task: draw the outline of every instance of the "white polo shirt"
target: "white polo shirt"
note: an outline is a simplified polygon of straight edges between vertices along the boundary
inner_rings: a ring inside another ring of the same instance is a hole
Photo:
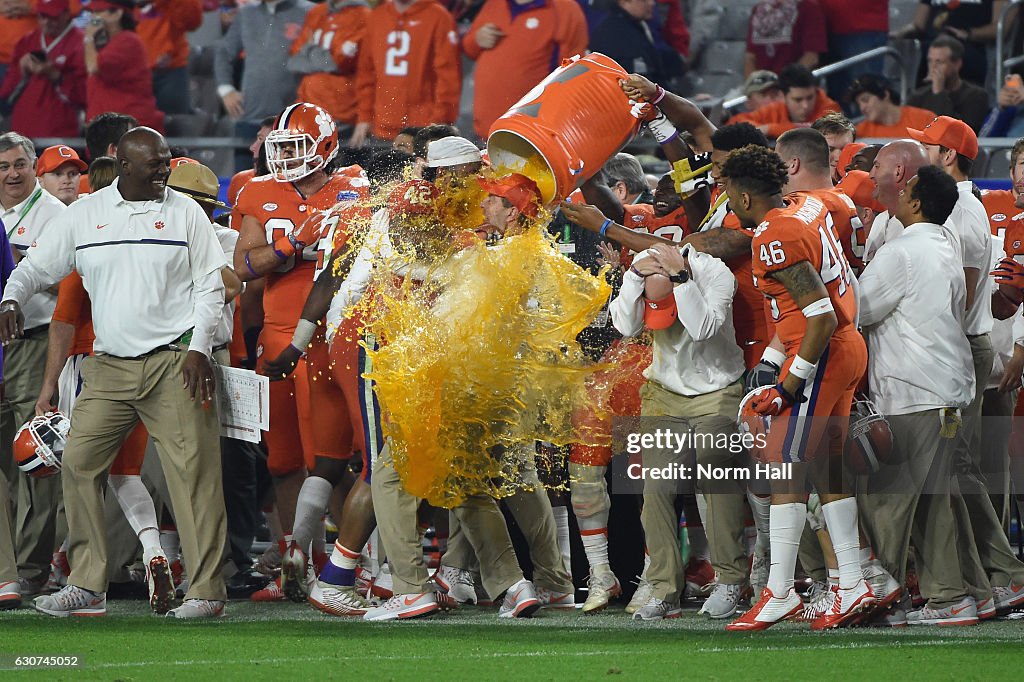
[[[880,247],[860,277],[860,318],[868,343],[868,369],[871,397],[882,414],[901,415],[945,407],[966,407],[974,398],[974,372],[971,350],[963,328],[966,294],[961,259],[940,225],[919,223],[904,229],[903,233]]]
[[[742,352],[736,343],[732,315],[732,304],[737,285],[735,278],[727,266],[719,259],[690,247],[688,259],[692,276],[686,283],[676,285],[673,291],[678,313],[678,320],[668,329],[654,331],[653,362],[644,374],[671,391],[686,396],[698,396],[722,389],[735,382],[745,370]],[[618,296],[608,305],[615,328],[625,336],[636,336],[644,330],[644,278],[627,269]],[[645,250],[635,257],[634,263],[649,256]]]
[[[52,220],[64,212],[66,207],[61,201],[45,190],[36,181],[35,187],[26,199],[9,209],[1,211],[0,218],[3,222],[11,245],[22,257],[33,244]],[[56,296],[46,291],[41,291],[29,299],[21,308],[25,317],[24,328],[28,330],[50,323],[56,304]]]
[[[973,304],[966,314],[964,328],[965,333],[970,337],[991,332],[993,320],[991,306],[989,275],[992,258],[992,243],[990,226],[987,214],[982,203],[973,195],[973,184],[970,180],[957,183],[959,197],[950,216],[944,225],[954,235],[952,239],[959,244],[963,268],[977,268],[980,272],[974,294]]]
[[[216,346],[230,343],[233,337],[234,325],[234,313],[236,304],[234,299],[224,304],[213,338],[213,345]],[[235,250],[239,236],[238,231],[214,223],[213,228],[219,244],[227,263],[232,263]]]
[[[57,217],[29,251],[9,280],[3,298],[23,305],[36,293],[56,283],[76,269],[90,297],[95,334],[94,351],[120,357],[136,357],[176,340],[192,328],[193,334],[189,348],[210,355],[214,332],[224,307],[224,286],[219,272],[227,263],[208,217],[194,200],[168,188],[162,201],[129,202],[122,198],[116,182],[79,200]]]

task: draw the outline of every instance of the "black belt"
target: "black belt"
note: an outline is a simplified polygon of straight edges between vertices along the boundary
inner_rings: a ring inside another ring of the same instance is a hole
[[[44,336],[48,334],[49,324],[43,324],[23,331],[22,338],[27,339],[36,338],[40,336]]]
[[[143,359],[164,351],[182,351],[181,345],[187,346],[191,341],[193,331],[191,328],[181,336],[169,343],[158,346],[148,351],[136,356],[125,357],[119,356],[111,356],[121,359],[132,360]]]
[[[228,349],[229,345],[228,343],[224,343],[215,346],[212,348],[212,352],[216,352]]]

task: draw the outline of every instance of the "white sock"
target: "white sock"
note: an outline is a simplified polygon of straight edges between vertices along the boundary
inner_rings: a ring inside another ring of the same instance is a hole
[[[556,526],[558,547],[561,555],[566,572],[571,575],[571,551],[569,521],[568,515],[570,510],[565,506],[557,506],[552,508]]]
[[[142,543],[144,560],[148,563],[149,560],[156,556],[163,556],[164,552],[161,545],[160,538],[160,533],[158,529],[154,527],[150,527],[142,530],[138,535],[141,545]]]
[[[177,530],[160,530],[160,542],[165,554],[172,563],[176,559],[181,559],[181,549],[179,536]]]
[[[800,539],[806,519],[806,503],[790,503],[788,504],[771,504],[770,509],[770,534],[771,564],[767,586],[776,597],[781,598],[785,597],[793,587]]]
[[[609,564],[608,553],[608,539],[607,528],[600,529],[581,531],[581,537],[588,562],[591,568]]]
[[[839,585],[839,573],[838,569],[828,568],[827,571],[827,581],[829,585]]]
[[[871,547],[864,547],[859,549],[859,558],[862,565],[867,564],[875,558],[873,551]]]
[[[751,508],[754,521],[757,532],[757,539],[755,543],[755,551],[762,552],[768,549],[770,540],[770,497],[760,497],[748,491],[746,494],[748,502]]]
[[[144,549],[160,548],[157,516],[153,501],[140,475],[109,475],[108,480],[108,485],[133,530],[142,542]],[[142,539],[143,530],[152,530],[156,535],[155,540],[152,535],[147,534],[147,539]]]
[[[329,480],[316,476],[309,476],[304,481],[297,499],[292,537],[294,541],[301,550],[308,553],[315,531],[321,524],[333,487]]]
[[[857,586],[862,579],[860,567],[860,547],[856,500],[852,496],[823,505],[822,510],[832,542],[837,561],[839,574],[839,584],[841,589],[851,589]]]

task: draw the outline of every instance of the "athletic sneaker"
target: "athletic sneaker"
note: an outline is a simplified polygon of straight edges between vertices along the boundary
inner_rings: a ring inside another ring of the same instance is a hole
[[[279,544],[276,541],[271,543],[261,556],[257,558],[253,565],[253,569],[258,572],[269,577],[275,577],[280,573],[282,554]]]
[[[766,550],[760,553],[756,548],[752,557],[750,577],[751,588],[754,595],[761,595],[767,584],[770,568],[770,550]]]
[[[52,593],[57,591],[67,584],[67,579],[70,573],[70,568],[65,551],[58,550],[52,554],[49,577],[43,589],[46,593]]]
[[[268,584],[265,588],[258,590],[250,595],[250,600],[258,602],[268,602],[283,601],[287,598],[281,588],[281,577],[279,574],[273,581]]]
[[[392,578],[389,565],[386,563],[381,566],[378,574],[372,579],[369,590],[371,596],[386,600],[394,597],[393,588],[393,578]]]
[[[363,616],[363,620],[370,621],[383,621],[413,618],[428,615],[437,611],[439,608],[434,591],[416,594],[394,595],[378,607],[368,610]]]
[[[309,596],[306,584],[308,569],[308,562],[304,551],[293,541],[286,549],[281,560],[281,589],[285,596],[295,603],[305,602]]]
[[[45,614],[58,617],[77,616],[106,616],[106,604],[105,593],[96,593],[71,585],[67,585],[55,594],[37,597],[34,603],[34,608],[38,611]]]
[[[998,611],[1014,608],[1024,604],[1024,584],[1016,584],[1012,582],[1007,586],[992,587],[995,609]]]
[[[704,603],[698,613],[705,615],[712,619],[722,619],[730,617],[735,614],[743,592],[743,584],[734,584],[716,583],[710,595]]]
[[[439,588],[458,603],[477,603],[477,596],[472,573],[468,570],[446,566],[442,563],[432,578]]]
[[[684,599],[693,599],[706,598],[712,590],[716,579],[715,571],[708,560],[690,560],[685,569],[685,576]]]
[[[529,618],[541,608],[541,602],[538,597],[532,583],[524,578],[517,582],[507,590],[503,601],[499,609],[499,618]]]
[[[993,597],[989,597],[982,600],[976,600],[976,609],[979,620],[986,620],[994,618],[997,614]]]
[[[814,620],[811,624],[812,630],[834,629],[849,624],[857,619],[861,613],[873,606],[876,602],[875,596],[867,582],[862,579],[855,587],[846,589],[839,589],[834,592],[829,609]]]
[[[588,583],[588,595],[582,608],[583,614],[595,614],[605,609],[612,599],[620,595],[622,591],[620,583],[608,564],[601,564],[591,568]]]
[[[868,627],[888,628],[907,627],[908,623],[906,611],[901,607],[897,605],[883,611],[877,611],[872,614],[865,624]]]
[[[838,584],[832,584],[816,582],[809,593],[809,598],[798,620],[812,622],[827,612],[832,607],[832,600],[835,594],[838,590]]]
[[[625,608],[626,614],[632,614],[644,607],[651,598],[653,594],[653,588],[646,578],[646,573],[639,575],[636,589],[630,601]]]
[[[878,559],[872,559],[863,563],[861,567],[862,576],[871,588],[876,600],[875,609],[881,610],[897,602],[902,595],[903,589],[899,582],[883,567]]]
[[[926,605],[920,609],[906,614],[909,625],[969,626],[978,624],[978,616],[975,602],[973,598],[968,596],[956,604],[940,609],[936,609]]]
[[[363,616],[370,608],[370,603],[357,593],[355,586],[339,586],[317,580],[310,591],[308,601],[319,610],[330,615],[339,616]]]
[[[725,627],[727,631],[757,631],[764,630],[782,621],[794,618],[803,611],[803,602],[792,587],[781,597],[775,597],[770,588],[766,587],[762,592],[760,600],[742,616]]]
[[[22,595],[19,581],[0,582],[0,610],[15,609],[20,607],[22,603]]]
[[[673,604],[662,600],[652,596],[645,605],[632,614],[632,619],[642,621],[651,621],[676,618],[680,617],[682,611],[678,604]]]
[[[220,600],[188,599],[180,606],[167,612],[166,617],[177,619],[187,619],[218,618],[224,615],[225,602]]]
[[[575,596],[573,592],[568,593],[550,590],[543,588],[536,588],[536,594],[541,603],[541,607],[545,609],[558,610],[575,610]]]
[[[170,567],[167,558],[162,555],[156,555],[149,560],[146,566],[146,576],[150,605],[153,612],[159,615],[164,615],[170,610],[175,594]]]

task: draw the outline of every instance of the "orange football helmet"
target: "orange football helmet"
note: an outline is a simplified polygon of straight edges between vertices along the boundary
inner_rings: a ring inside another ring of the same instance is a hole
[[[301,102],[288,106],[278,117],[264,143],[268,167],[275,180],[282,182],[295,182],[326,166],[338,154],[339,144],[336,124],[330,114],[317,105]]]
[[[59,473],[62,466],[61,460],[70,426],[70,420],[60,411],[34,417],[19,429],[14,440],[13,453],[19,469],[34,477],[43,478]]]
[[[763,391],[769,390],[772,386],[762,386],[752,390],[745,395],[740,404],[737,420],[738,430],[746,443],[752,457],[759,461],[765,461],[765,457],[758,444],[766,442],[767,436],[770,431],[772,418],[755,412],[751,406],[754,398]]]

